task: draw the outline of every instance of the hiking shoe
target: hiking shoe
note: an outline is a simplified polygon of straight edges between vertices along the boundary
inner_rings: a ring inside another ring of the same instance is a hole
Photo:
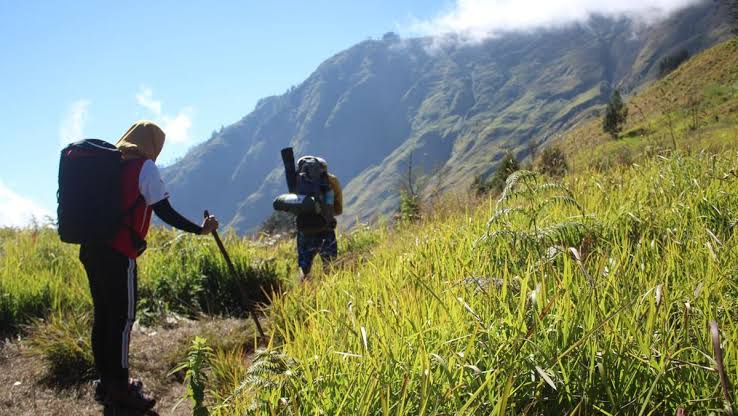
[[[105,399],[106,393],[105,389],[100,379],[95,379],[97,380],[93,380],[92,385],[94,389],[94,400],[99,403],[103,403]]]
[[[145,412],[155,407],[156,401],[152,396],[145,394],[141,388],[137,388],[129,384],[129,388],[125,390],[111,391],[106,395],[105,404],[117,407],[125,408],[138,411]]]
[[[107,392],[100,379],[97,379],[92,382],[94,389],[94,400],[101,404],[105,404]],[[129,378],[129,389],[140,392],[143,390],[143,382],[138,378]]]

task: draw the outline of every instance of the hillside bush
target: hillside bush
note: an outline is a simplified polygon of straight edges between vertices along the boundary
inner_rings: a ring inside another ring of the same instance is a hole
[[[568,164],[566,155],[558,146],[548,146],[543,151],[537,165],[537,170],[544,174],[554,178],[559,178],[564,176],[568,170]]]
[[[520,170],[520,163],[511,152],[508,152],[499,164],[490,180],[486,181],[479,177],[475,178],[472,188],[478,196],[484,195],[488,193],[499,194],[505,186],[506,179],[513,173]]]
[[[280,211],[274,211],[263,223],[260,228],[260,232],[271,235],[278,234],[286,234],[292,236],[296,233],[296,223],[294,214]]]

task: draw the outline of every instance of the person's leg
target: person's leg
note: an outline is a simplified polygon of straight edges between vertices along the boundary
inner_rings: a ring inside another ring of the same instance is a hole
[[[100,379],[99,389],[100,395],[112,389],[126,389],[129,381],[127,363],[127,358],[123,359],[124,342],[123,338],[127,322],[128,314],[131,306],[129,300],[130,291],[128,285],[131,278],[135,278],[135,262],[106,246],[100,245],[92,245],[81,248],[80,257],[88,276],[94,311],[93,317],[92,342],[94,360]]]
[[[333,260],[337,257],[337,242],[335,233],[334,231],[330,233],[323,236],[320,247],[320,254],[323,266],[323,270],[327,272],[332,264]]]
[[[135,305],[132,290],[135,277],[135,261],[106,247],[102,247],[96,250],[96,257],[98,272],[95,277],[98,293],[99,303],[105,303],[104,314],[102,318],[102,323],[98,325],[99,337],[103,339],[103,354],[100,359],[102,369],[101,380],[106,389],[113,389],[120,390],[127,387],[128,381],[127,348],[128,337],[127,322],[130,315],[132,321]]]
[[[96,371],[101,380],[105,377],[104,358],[107,354],[106,350],[108,345],[107,339],[104,335],[107,324],[107,318],[109,314],[107,310],[108,303],[104,296],[100,283],[105,282],[100,265],[102,261],[99,257],[99,253],[92,247],[84,245],[80,247],[80,253],[79,257],[85,269],[88,279],[89,286],[93,304],[93,322],[91,336],[91,343]]]
[[[315,246],[315,239],[311,236],[307,236],[301,232],[297,232],[297,239],[298,263],[301,270],[301,281],[305,281],[309,279],[313,261],[318,250]]]
[[[108,394],[109,403],[117,406],[140,410],[147,410],[153,408],[156,402],[153,398],[143,393],[142,383],[135,379],[132,384],[129,377],[129,350],[131,333],[136,315],[137,291],[137,265],[134,259],[125,258],[126,263],[124,285],[118,289],[119,304],[112,318],[112,323],[110,333],[111,345],[109,357],[112,376],[114,383]]]
[[[112,357],[119,357],[115,367],[116,380],[125,383],[120,385],[128,386],[128,349],[131,344],[131,331],[133,328],[133,323],[136,318],[136,287],[137,273],[136,260],[131,259],[127,259],[125,287],[125,292],[121,292],[119,296],[121,300],[121,307],[117,308],[116,313],[114,317],[115,339]]]
[[[119,406],[146,410],[154,406],[155,401],[142,393],[140,385],[129,385],[128,352],[131,331],[135,316],[137,280],[135,260],[126,257],[107,247],[101,246],[90,250],[82,257],[88,274],[96,308],[94,341],[98,346],[95,353],[96,366],[100,371],[101,390],[105,395],[105,402]]]

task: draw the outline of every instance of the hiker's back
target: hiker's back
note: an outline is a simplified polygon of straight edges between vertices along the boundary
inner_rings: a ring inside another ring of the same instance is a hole
[[[297,168],[296,191],[297,194],[315,198],[319,205],[320,209],[320,213],[312,212],[305,212],[298,214],[296,219],[297,225],[297,229],[303,232],[312,234],[331,231],[335,228],[336,224],[332,207],[334,197],[334,193],[330,185],[328,178],[327,163],[322,158],[311,156],[304,156],[298,160]]]

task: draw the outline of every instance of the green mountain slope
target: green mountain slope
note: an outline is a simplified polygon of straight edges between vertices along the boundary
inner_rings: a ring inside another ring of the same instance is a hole
[[[164,171],[175,201],[190,216],[198,216],[205,204],[239,232],[253,231],[270,213],[272,198],[285,190],[278,149],[288,145],[294,146],[298,154],[319,154],[327,158],[331,169],[345,185],[346,205],[345,224],[389,213],[397,207],[397,183],[409,155],[439,191],[465,186],[475,175],[491,172],[505,151],[511,150],[524,157],[527,142],[541,141],[576,124],[584,110],[603,103],[614,85],[631,91],[654,76],[661,58],[683,47],[696,52],[723,38],[728,30],[716,5],[709,3],[679,12],[669,20],[651,26],[624,19],[592,18],[587,24],[532,33],[504,35],[475,45],[435,39],[400,39],[394,36],[363,42],[325,61],[306,81],[282,95],[261,100],[253,112],[194,149],[179,162]]]
[[[595,114],[555,141],[569,156],[571,167],[575,170],[584,170],[590,168],[606,169],[618,164],[627,165],[641,157],[656,154],[668,155],[675,150],[688,150],[693,151],[710,150],[715,151],[726,146],[734,146],[738,135],[736,128],[738,121],[738,42],[734,39],[717,45],[699,54],[662,79],[627,97],[629,116],[620,139],[614,140],[602,131],[602,116]]]

